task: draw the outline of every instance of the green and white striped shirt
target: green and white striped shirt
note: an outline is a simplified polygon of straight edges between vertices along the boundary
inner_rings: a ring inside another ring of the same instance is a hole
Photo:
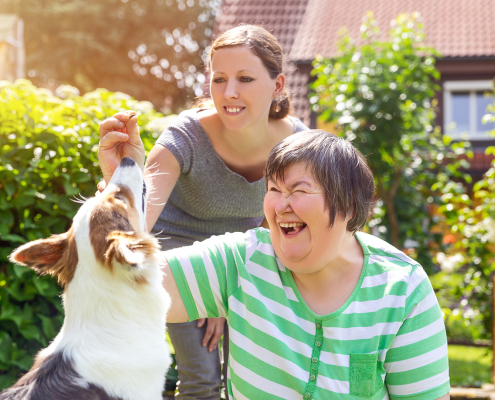
[[[245,232],[217,236],[191,246],[167,251],[166,255],[190,319],[224,316],[228,318],[230,341],[228,392],[231,399],[361,399],[437,399],[450,391],[446,335],[441,312],[427,275],[419,264],[382,240],[360,232],[356,234],[364,252],[365,259],[360,279],[349,299],[339,310],[327,315],[317,315],[307,306],[299,293],[290,271],[283,266],[274,253],[268,230],[259,228]]]

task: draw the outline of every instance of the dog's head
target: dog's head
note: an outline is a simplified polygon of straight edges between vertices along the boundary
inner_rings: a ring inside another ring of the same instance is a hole
[[[12,262],[32,268],[40,274],[50,274],[58,277],[59,283],[65,287],[71,282],[76,272],[77,267],[86,268],[88,273],[92,274],[99,271],[92,268],[102,268],[105,272],[120,276],[124,279],[130,279],[135,282],[146,282],[147,262],[158,253],[159,247],[156,239],[145,232],[146,188],[141,170],[131,158],[124,158],[104,191],[95,197],[85,201],[74,218],[72,226],[68,232],[28,243],[15,250],[9,257]]]

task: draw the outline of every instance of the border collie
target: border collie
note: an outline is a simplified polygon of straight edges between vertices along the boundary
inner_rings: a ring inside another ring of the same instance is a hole
[[[31,369],[13,386],[0,393],[1,400],[161,400],[166,371],[171,361],[165,337],[165,318],[171,299],[163,288],[159,246],[156,239],[145,232],[146,186],[140,169],[132,159],[124,158],[104,191],[95,197],[85,201],[74,218],[72,226],[68,232],[28,243],[15,250],[10,257],[11,261],[32,268],[40,274],[50,274],[57,277],[64,290],[62,297],[65,311],[65,319],[60,332],[50,345],[38,353]]]

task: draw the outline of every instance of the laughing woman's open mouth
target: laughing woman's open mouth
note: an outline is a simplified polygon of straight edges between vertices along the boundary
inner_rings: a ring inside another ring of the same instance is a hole
[[[286,223],[279,223],[279,225],[285,236],[292,236],[296,235],[302,231],[307,225],[305,223],[299,222],[290,222]]]

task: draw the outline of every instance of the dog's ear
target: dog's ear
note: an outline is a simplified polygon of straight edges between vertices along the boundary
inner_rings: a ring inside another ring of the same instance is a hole
[[[58,278],[58,282],[64,287],[72,280],[78,261],[77,249],[72,229],[67,232],[57,235],[53,235],[49,238],[36,240],[23,245],[16,249],[9,257],[10,261],[33,269],[40,275],[49,274]]]
[[[142,265],[149,256],[161,248],[155,238],[147,234],[132,232],[113,231],[107,237],[108,246],[104,256],[106,266],[112,266],[117,263],[127,267],[138,268],[142,266]]]

